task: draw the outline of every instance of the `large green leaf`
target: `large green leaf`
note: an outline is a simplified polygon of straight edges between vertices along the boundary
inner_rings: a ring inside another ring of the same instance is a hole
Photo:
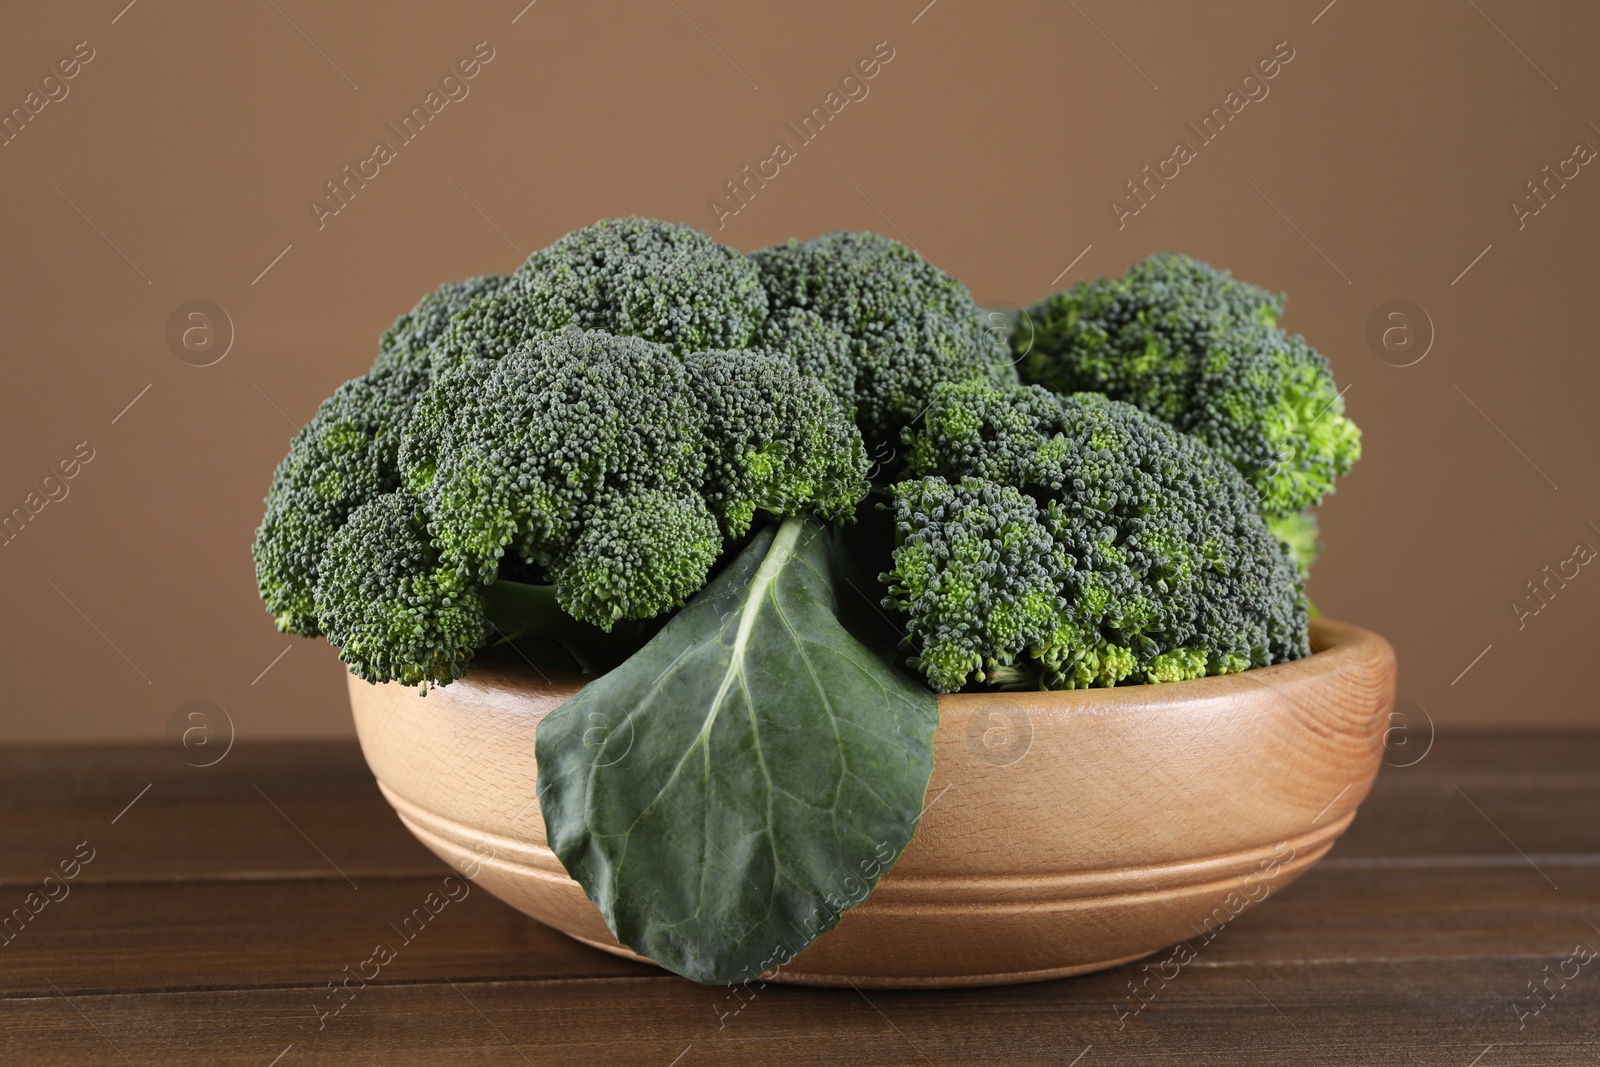
[[[540,797],[551,847],[602,912],[619,942],[688,978],[707,983],[742,982],[789,960],[866,895],[912,837],[930,776],[937,701],[933,694],[880,659],[839,624],[826,531],[812,520],[796,518],[764,531],[642,650],[585,688],[540,724],[536,745]]]

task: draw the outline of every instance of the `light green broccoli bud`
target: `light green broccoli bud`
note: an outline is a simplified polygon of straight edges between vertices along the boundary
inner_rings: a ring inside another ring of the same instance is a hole
[[[1308,572],[1320,554],[1321,548],[1319,523],[1314,512],[1309,510],[1269,519],[1267,523],[1269,528],[1287,547],[1303,573]]]

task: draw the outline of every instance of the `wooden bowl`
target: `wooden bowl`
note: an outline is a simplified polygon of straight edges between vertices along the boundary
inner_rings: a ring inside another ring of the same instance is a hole
[[[1312,624],[1313,656],[1292,663],[1189,682],[1091,690],[942,696],[928,806],[910,845],[870,897],[777,974],[776,981],[869,987],[939,987],[1023,982],[1083,973],[1124,963],[1184,940],[1204,937],[1291,882],[1326,852],[1351,821],[1379,768],[1395,687],[1394,653],[1385,639],[1352,626],[1319,619]],[[420,841],[496,896],[536,919],[607,952],[639,959],[613,939],[598,911],[548,848],[536,796],[535,731],[541,718],[574,693],[582,681],[492,663],[425,697],[397,684],[372,685],[351,677],[349,691],[360,744],[386,797]]]

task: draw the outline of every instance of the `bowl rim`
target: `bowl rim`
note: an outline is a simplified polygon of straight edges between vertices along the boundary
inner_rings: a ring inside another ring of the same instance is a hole
[[[1042,690],[1030,689],[934,693],[943,711],[984,704],[1048,701],[1101,703],[1144,702],[1153,696],[1166,703],[1206,699],[1245,687],[1274,686],[1336,673],[1348,666],[1395,660],[1393,646],[1381,635],[1350,623],[1319,616],[1308,621],[1309,654],[1296,659],[1222,675],[1213,675],[1173,682],[1151,682],[1105,687]],[[535,667],[505,657],[478,663],[452,685],[460,685],[463,692],[479,686],[497,688],[512,680],[530,680],[541,690],[566,699],[600,677]]]

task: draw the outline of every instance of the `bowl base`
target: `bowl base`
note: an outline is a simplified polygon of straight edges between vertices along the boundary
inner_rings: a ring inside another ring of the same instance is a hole
[[[770,977],[762,980],[762,984],[781,984],[821,988],[896,989],[930,989],[976,987],[1023,984],[1072,977],[1121,966],[1160,952],[1160,948],[1116,959],[1065,967],[992,974],[915,976],[911,975],[886,976],[881,974],[855,975],[779,971]],[[619,946],[568,933],[574,940],[594,948],[641,963],[652,964],[649,960]]]

